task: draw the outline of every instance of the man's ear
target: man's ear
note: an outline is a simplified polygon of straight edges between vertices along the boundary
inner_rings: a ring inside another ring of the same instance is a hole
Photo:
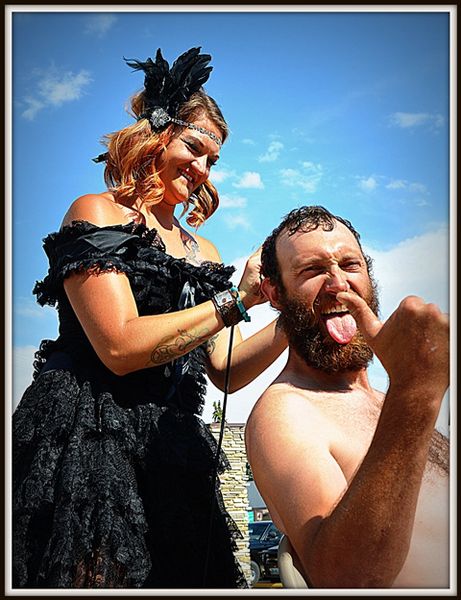
[[[261,289],[265,295],[268,299],[272,307],[280,310],[281,306],[279,302],[279,292],[277,288],[271,281],[269,278],[264,278],[261,284]]]

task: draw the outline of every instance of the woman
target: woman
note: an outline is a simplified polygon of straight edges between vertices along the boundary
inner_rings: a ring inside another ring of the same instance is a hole
[[[185,588],[246,587],[246,581],[232,551],[239,532],[224,508],[218,482],[213,488],[216,442],[200,418],[206,386],[204,372],[223,390],[230,332],[238,321],[249,318],[246,310],[263,301],[259,288],[259,253],[249,259],[237,291],[228,280],[234,268],[223,266],[217,250],[210,242],[185,230],[175,216],[176,206],[193,207],[186,221],[197,228],[218,206],[218,194],[207,178],[229,130],[217,105],[200,87],[209,77],[211,57],[194,48],[180,56],[171,68],[158,50],[155,61],[127,63],[145,73],[144,89],[131,100],[136,123],[106,137],[107,152],[96,160],[105,160],[106,193],[81,196],[70,206],[59,232],[50,234],[43,242],[50,264],[47,276],[34,290],[40,304],[57,305],[60,321],[60,338],[42,342],[35,365],[34,379],[14,414],[14,513],[13,552],[15,587],[128,587]],[[236,328],[233,341],[231,391],[241,388],[265,369],[286,347],[285,338],[273,323],[244,342]],[[222,453],[219,472],[228,466]]]

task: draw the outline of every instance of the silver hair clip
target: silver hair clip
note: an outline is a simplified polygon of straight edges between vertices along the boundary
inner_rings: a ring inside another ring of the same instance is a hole
[[[195,124],[171,117],[162,107],[155,107],[150,114],[144,114],[139,118],[148,118],[149,121],[153,130],[157,132],[163,129],[171,122],[197,131],[208,136],[220,147],[222,146],[222,140],[212,132]]]

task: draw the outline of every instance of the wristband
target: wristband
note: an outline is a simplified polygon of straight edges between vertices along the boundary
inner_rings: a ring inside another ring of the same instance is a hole
[[[234,296],[235,301],[238,308],[245,322],[250,322],[251,318],[248,314],[244,305],[241,299],[238,288],[236,286],[232,286],[230,290],[230,291]]]
[[[226,327],[230,327],[237,324],[243,319],[243,315],[237,305],[236,297],[228,290],[216,293],[212,298],[212,300]]]

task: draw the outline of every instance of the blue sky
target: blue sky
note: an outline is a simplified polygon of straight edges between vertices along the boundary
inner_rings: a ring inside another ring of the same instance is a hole
[[[13,350],[13,402],[17,400],[30,380],[32,354],[42,338],[56,338],[57,326],[54,310],[37,306],[31,292],[36,280],[42,279],[48,269],[41,239],[58,228],[69,204],[82,193],[103,191],[103,167],[90,160],[102,151],[100,137],[133,121],[124,108],[130,96],[142,86],[142,76],[127,67],[122,57],[146,60],[159,46],[168,62],[193,45],[212,55],[213,72],[205,88],[220,104],[232,132],[211,177],[221,193],[221,208],[200,231],[218,246],[224,262],[241,266],[288,211],[303,204],[320,204],[353,222],[375,262],[375,272],[382,289],[382,312],[385,319],[405,295],[415,293],[449,311],[449,276],[448,257],[450,214],[449,142],[450,128],[450,14],[448,10],[419,12],[327,12],[308,12],[304,6],[297,12],[247,12],[243,6],[231,12],[159,12],[87,12],[89,7],[75,6],[71,12],[51,6],[45,11],[11,13],[12,198]],[[247,389],[230,397],[229,421],[244,422],[253,402],[282,365],[281,361]],[[259,308],[244,335],[274,316],[267,306]],[[374,385],[385,390],[385,374],[377,363],[371,370]],[[205,417],[219,394],[211,387]]]

